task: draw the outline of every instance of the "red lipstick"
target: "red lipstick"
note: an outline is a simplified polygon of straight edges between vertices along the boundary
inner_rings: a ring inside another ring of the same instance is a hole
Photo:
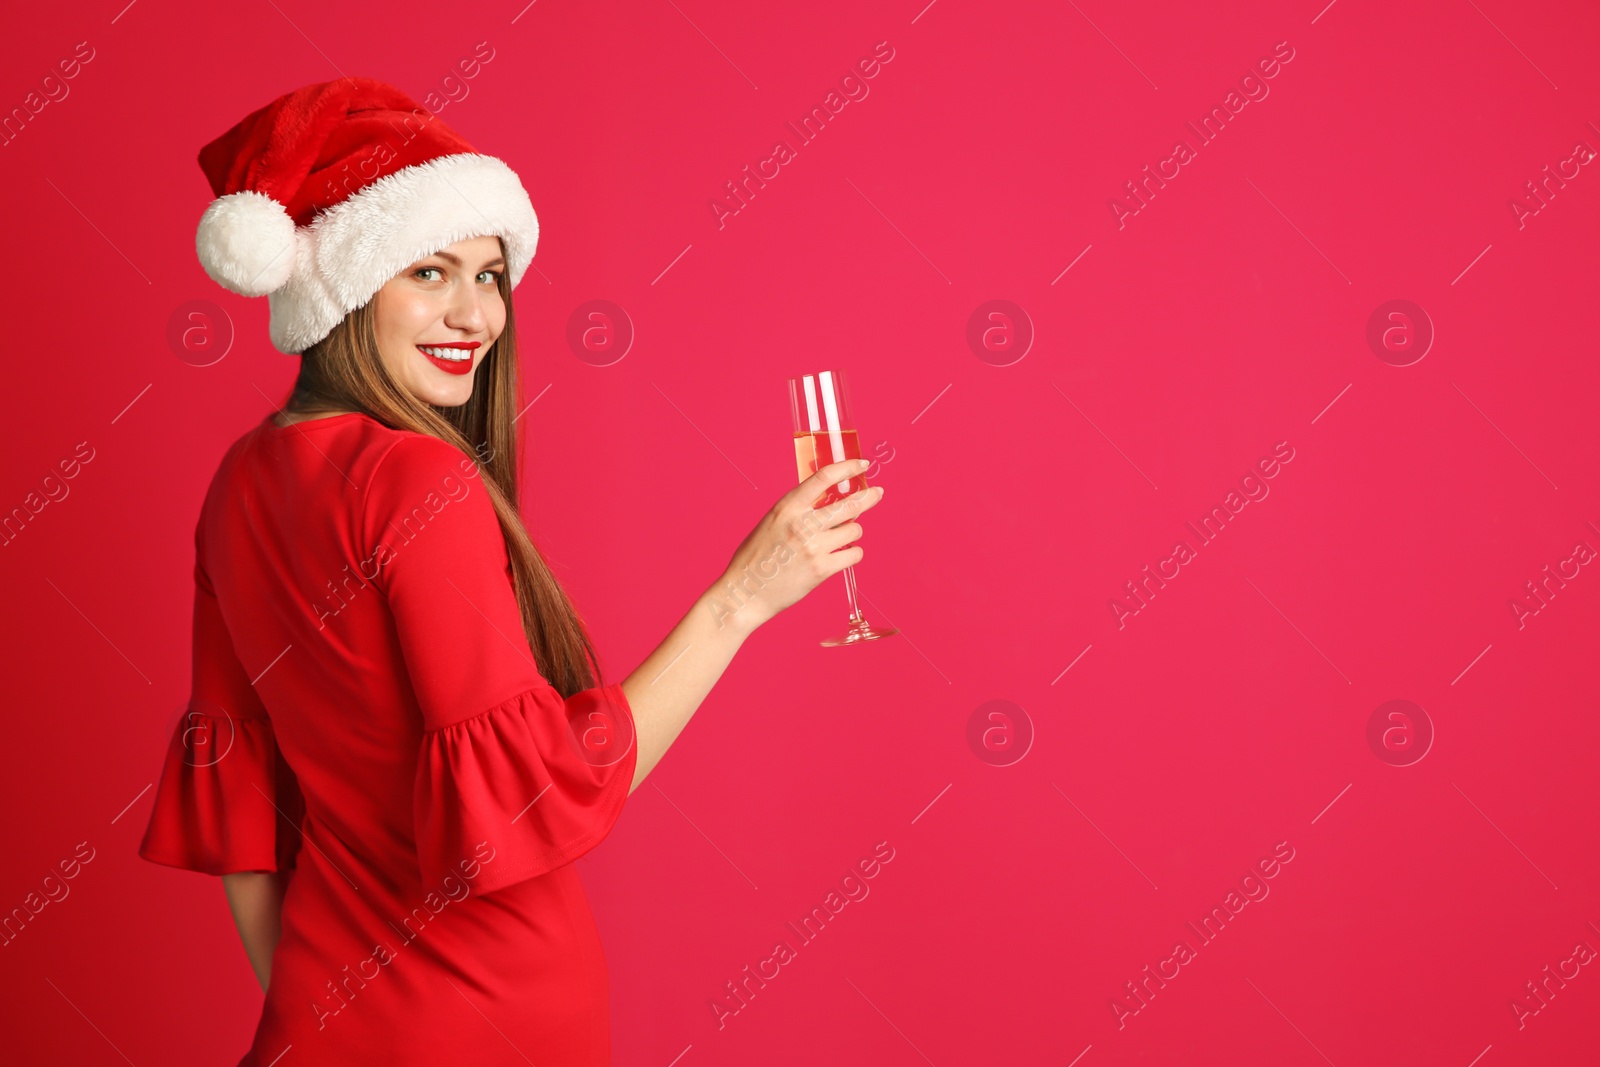
[[[457,375],[466,375],[473,371],[475,352],[482,342],[443,342],[417,346],[419,351],[433,364],[446,372]],[[464,353],[462,357],[455,359],[445,358],[434,354],[427,349],[438,351],[445,350]]]

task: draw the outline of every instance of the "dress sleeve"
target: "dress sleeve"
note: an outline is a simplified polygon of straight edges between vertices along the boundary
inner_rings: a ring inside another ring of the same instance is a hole
[[[422,733],[413,790],[413,820],[420,870],[427,887],[481,864],[474,885],[483,894],[554,870],[587,852],[608,834],[627,798],[636,764],[633,716],[619,682],[563,696],[540,674],[521,622],[506,545],[482,476],[471,459],[446,441],[420,434],[401,437],[379,462],[367,490],[362,531],[394,624],[421,716]]]
[[[296,777],[279,753],[270,719],[235,651],[213,588],[199,558],[197,545],[192,640],[192,680],[189,704],[170,737],[150,819],[138,855],[155,863],[216,875],[245,871],[288,871],[294,868],[305,806]]]

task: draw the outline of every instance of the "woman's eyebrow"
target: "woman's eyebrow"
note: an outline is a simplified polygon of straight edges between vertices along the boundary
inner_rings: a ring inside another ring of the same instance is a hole
[[[445,251],[441,251],[434,254],[435,256],[446,260],[455,266],[460,267],[462,263],[461,259],[452,253]],[[484,264],[484,269],[498,265],[502,266],[506,263],[503,256],[489,261]]]

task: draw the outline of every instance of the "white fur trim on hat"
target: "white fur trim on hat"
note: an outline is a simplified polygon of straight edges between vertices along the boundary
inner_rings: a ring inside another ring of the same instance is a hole
[[[207,207],[197,227],[196,248],[198,257],[210,277],[229,290],[247,296],[265,295],[279,288],[288,280],[294,263],[295,224],[283,206],[272,198],[259,192],[245,190],[218,198]]]
[[[537,216],[516,172],[498,158],[474,153],[460,153],[409,166],[384,177],[323,212],[295,232],[293,269],[284,285],[269,292],[271,341],[280,352],[297,355],[325,337],[348,313],[363,304],[408,265],[460,240],[487,235],[500,236],[504,242],[509,280],[514,288],[533,258],[538,235]]]

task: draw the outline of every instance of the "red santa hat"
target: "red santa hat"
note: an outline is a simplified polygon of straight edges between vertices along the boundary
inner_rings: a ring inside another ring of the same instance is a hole
[[[202,215],[196,235],[196,252],[208,275],[229,290],[247,296],[269,296],[271,343],[283,353],[298,354],[318,341],[408,265],[464,238],[493,235],[503,238],[510,282],[515,287],[532,259],[539,234],[536,214],[518,176],[502,160],[476,152],[463,137],[398,89],[376,79],[356,77],[305,86],[257,110],[199,151],[199,161],[216,197]]]

